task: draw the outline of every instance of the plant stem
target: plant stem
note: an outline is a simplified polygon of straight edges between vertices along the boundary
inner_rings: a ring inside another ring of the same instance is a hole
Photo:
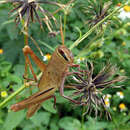
[[[25,45],[28,45],[28,35],[27,35],[24,34],[24,41]],[[28,27],[26,26],[24,30],[27,34],[28,34]]]
[[[66,26],[67,17],[65,13],[64,14],[64,41],[65,39]]]
[[[2,107],[13,98],[26,88],[25,84],[24,86],[23,84],[20,88],[11,95],[5,99],[1,104],[0,102],[0,109]]]
[[[53,48],[48,44],[44,42],[39,40],[40,43],[49,49],[53,52],[56,50]]]
[[[28,67],[27,62],[27,58],[25,56],[25,64],[24,75],[27,79],[28,75],[27,71]],[[28,36],[24,34],[24,45],[28,45]],[[24,27],[24,20],[21,22],[24,28],[24,30],[27,34],[28,32],[28,27]],[[24,83],[26,83],[26,80],[24,80]]]
[[[96,41],[97,38],[101,36],[102,33],[101,32],[93,38],[84,48],[84,49],[80,51],[80,52],[75,58],[75,59],[79,57],[83,57],[82,56],[85,52],[87,54],[91,51],[89,47],[90,47],[91,44],[95,41]]]
[[[117,12],[123,7],[127,4],[126,3],[124,4],[118,8],[117,8],[103,19],[94,26],[86,33],[80,38],[75,41],[70,47],[69,49],[71,50],[81,42],[91,34],[98,26],[104,22],[109,18],[115,14]]]
[[[81,125],[81,130],[84,130],[84,118],[85,106],[83,106],[82,112]]]
[[[26,88],[30,87],[30,86],[35,84],[37,82],[33,81],[29,81],[31,82],[28,82],[23,85],[11,95],[5,99],[1,104],[0,102],[0,109],[2,107],[12,99]],[[41,77],[42,73],[42,72],[37,76],[38,81]]]

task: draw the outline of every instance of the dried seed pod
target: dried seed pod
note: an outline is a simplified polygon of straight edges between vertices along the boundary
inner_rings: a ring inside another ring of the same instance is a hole
[[[112,85],[115,83],[124,81],[127,78],[124,76],[119,76],[121,75],[115,76],[117,70],[116,66],[112,66],[111,64],[106,65],[97,75],[94,75],[93,70],[94,72],[94,67],[92,63],[90,61],[89,65],[90,63],[89,68],[87,63],[86,65],[86,69],[84,70],[78,70],[81,72],[74,75],[73,80],[77,83],[73,83],[69,86],[74,86],[71,88],[75,89],[75,93],[74,91],[73,96],[78,96],[78,98],[77,100],[81,102],[81,105],[85,105],[87,108],[85,114],[89,112],[90,114],[94,108],[95,111],[95,114],[96,118],[98,114],[98,110],[99,110],[103,108],[105,110],[107,117],[107,118],[111,119],[110,113],[108,112],[107,107],[104,100],[102,91],[107,88],[112,88]],[[116,87],[117,86],[113,87],[116,88]]]

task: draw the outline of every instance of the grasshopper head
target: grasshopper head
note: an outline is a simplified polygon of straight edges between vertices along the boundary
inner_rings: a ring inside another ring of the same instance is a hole
[[[61,60],[65,63],[69,64],[73,63],[74,59],[72,52],[64,45],[60,45],[57,49],[57,54]]]

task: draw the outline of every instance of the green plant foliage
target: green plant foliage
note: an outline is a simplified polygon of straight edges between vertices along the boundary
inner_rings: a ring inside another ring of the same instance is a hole
[[[42,105],[44,109],[52,113],[57,113],[57,111],[54,107],[54,103],[50,100],[46,100],[48,101],[44,101],[46,102]]]
[[[70,117],[63,117],[65,118],[61,118],[59,122],[60,129],[61,128],[65,130],[69,130],[67,129],[74,130],[79,130],[81,126],[81,125],[80,121],[74,118]]]
[[[94,75],[96,75],[103,67],[109,63],[112,65],[117,67],[116,74],[119,75],[124,75],[128,77],[124,82],[120,83],[113,84],[114,87],[103,91],[103,95],[108,96],[107,101],[109,106],[109,110],[111,114],[112,120],[107,120],[105,114],[101,109],[102,116],[98,115],[96,119],[94,111],[89,115],[89,113],[84,115],[84,110],[83,106],[73,104],[66,99],[60,96],[58,89],[55,95],[57,99],[56,104],[56,110],[54,107],[54,100],[50,99],[46,101],[41,104],[42,107],[29,119],[26,118],[26,114],[27,110],[22,110],[18,112],[13,112],[10,110],[10,106],[15,103],[24,99],[30,96],[30,94],[34,93],[39,90],[35,86],[30,86],[30,88],[27,88],[5,104],[2,108],[0,106],[0,130],[130,130],[130,109],[129,111],[130,104],[130,97],[129,99],[130,91],[130,19],[129,17],[123,18],[126,14],[121,15],[122,11],[130,14],[130,4],[127,8],[128,11],[124,11],[124,8],[114,14],[91,33],[90,35],[71,50],[74,56],[74,63],[79,63],[83,70],[87,61],[93,62],[94,66]],[[100,22],[103,18],[98,18],[97,15],[92,13],[97,11],[100,15],[101,8],[104,8],[104,3],[112,2],[106,12],[105,17],[111,13],[115,9],[119,7],[120,3],[122,4],[129,0],[82,0],[74,0],[66,9],[62,9],[57,13],[53,15],[57,21],[57,27],[54,22],[54,21],[50,19],[52,23],[53,29],[57,35],[52,38],[46,24],[42,22],[43,29],[44,30],[40,29],[40,25],[35,17],[33,22],[30,21],[28,31],[29,35],[33,37],[38,44],[44,55],[44,56],[49,53],[51,55],[54,51],[56,47],[62,43],[61,37],[60,33],[58,33],[60,25],[60,16],[62,16],[62,22],[65,41],[65,44],[69,49],[77,39],[80,38],[90,30],[94,25],[93,23],[89,23],[89,20],[95,22]],[[8,15],[9,11],[15,6],[10,3],[2,4],[0,0],[0,104],[7,98],[19,89],[24,83],[23,76],[25,68],[25,59],[22,50],[25,44],[25,35],[23,33],[22,20],[16,27],[16,23],[14,21],[14,17]],[[43,59],[33,41],[29,38],[29,45],[36,54],[41,60]],[[54,12],[58,7],[53,5],[45,4],[39,5],[49,12]],[[32,60],[31,60],[35,73],[39,76],[40,71]],[[75,91],[68,88],[65,91],[65,95],[71,95]],[[72,82],[72,75],[66,79],[66,85]],[[70,0],[52,0],[64,4]],[[28,70],[29,79],[33,77],[29,69]],[[84,9],[89,9],[87,14],[84,13]],[[39,12],[38,14],[42,21],[42,16]],[[92,12],[92,7],[98,7],[93,11]],[[94,6],[90,6],[90,4],[94,4]],[[44,62],[48,64],[48,60]],[[70,71],[74,71],[71,68]],[[102,2],[102,6],[100,6]]]
[[[88,120],[89,121],[85,124],[87,129],[90,130],[94,129],[95,130],[104,129],[108,127],[108,123],[106,122],[99,122],[94,119],[93,119],[89,117]]]
[[[9,112],[8,116],[6,117],[5,122],[3,126],[3,129],[8,130],[10,130],[14,128],[18,125],[20,124],[20,123],[23,119],[25,115],[24,111],[20,111],[20,112],[14,114],[13,112]],[[12,119],[13,117],[13,121]]]

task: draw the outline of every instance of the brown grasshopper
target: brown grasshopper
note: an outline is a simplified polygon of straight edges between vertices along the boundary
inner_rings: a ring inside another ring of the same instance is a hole
[[[60,92],[60,95],[76,104],[81,104],[81,102],[74,100],[68,96],[65,96],[64,93],[64,85],[65,77],[72,74],[76,73],[78,72],[69,72],[69,67],[79,67],[79,65],[73,63],[74,61],[73,55],[71,51],[64,45],[64,40],[62,30],[61,28],[61,31],[62,45],[58,46],[52,55],[52,56],[48,64],[47,65],[42,62],[35,54],[29,46],[27,45],[23,48],[23,52],[25,56],[26,59],[27,57],[27,62],[33,74],[35,80],[37,80],[36,76],[33,71],[30,60],[28,55],[30,55],[32,59],[40,69],[43,73],[40,79],[40,81],[38,81],[38,84],[39,92],[36,93],[26,99],[11,106],[11,110],[12,110],[15,112],[23,109],[26,108],[28,109],[27,114],[27,118],[31,117],[37,110],[41,105],[42,102],[48,99],[53,98],[54,98],[54,105],[56,102],[56,98],[54,95],[55,91],[59,88]]]

